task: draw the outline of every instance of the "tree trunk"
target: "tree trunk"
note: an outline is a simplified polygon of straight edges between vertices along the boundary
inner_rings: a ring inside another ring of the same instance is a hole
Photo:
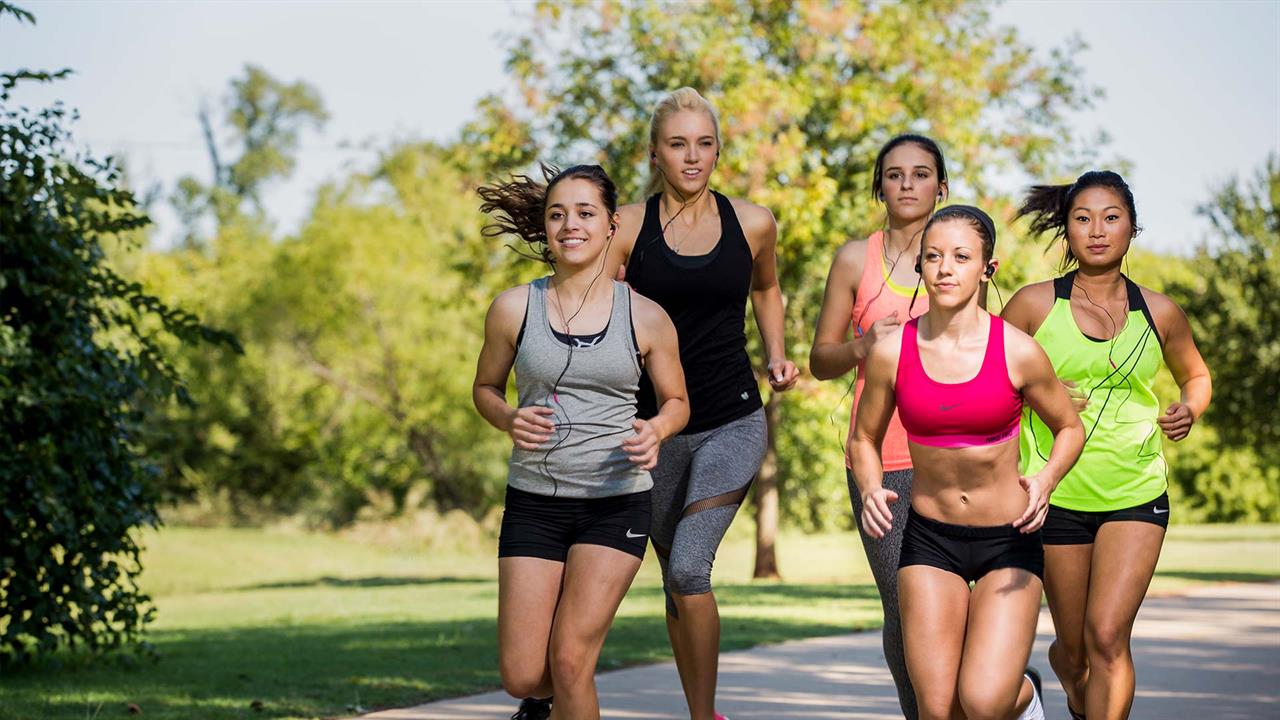
[[[777,424],[779,413],[779,395],[771,391],[765,407],[767,427],[767,451],[755,485],[756,527],[756,555],[753,579],[781,579],[776,553],[776,539],[779,515],[777,455],[775,445]]]

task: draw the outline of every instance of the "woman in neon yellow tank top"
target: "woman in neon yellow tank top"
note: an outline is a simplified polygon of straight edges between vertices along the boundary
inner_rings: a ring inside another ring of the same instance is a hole
[[[1123,178],[1111,171],[1086,172],[1071,185],[1033,187],[1018,214],[1031,217],[1032,234],[1054,231],[1055,239],[1065,239],[1063,268],[1076,267],[1064,276],[1025,287],[1013,296],[1002,314],[1009,323],[1033,336],[1045,349],[1060,379],[1083,394],[1082,419],[1087,439],[1079,460],[1054,491],[1043,531],[1045,547],[1045,588],[1057,635],[1048,655],[1066,693],[1071,717],[1104,720],[1128,717],[1136,684],[1129,643],[1133,623],[1155,569],[1169,519],[1166,472],[1161,433],[1175,441],[1183,439],[1211,401],[1211,381],[1182,310],[1165,296],[1137,285],[1121,273],[1121,263],[1139,229],[1133,195]],[[1024,409],[1021,443],[1022,473],[1034,472],[1044,463],[1051,440],[1038,416]],[[1162,411],[1152,386],[1162,363],[1168,366],[1181,390],[1181,397]]]

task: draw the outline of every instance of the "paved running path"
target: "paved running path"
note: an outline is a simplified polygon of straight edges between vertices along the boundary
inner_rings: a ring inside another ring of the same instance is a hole
[[[1197,718],[1201,720],[1280,718],[1280,584],[1210,586],[1180,597],[1150,598],[1143,605],[1133,634],[1138,675],[1138,687],[1133,719]],[[901,718],[889,674],[884,665],[878,631],[790,642],[722,655],[718,709],[735,720],[829,719],[835,718],[863,720]],[[659,720],[687,718],[673,662],[603,673],[597,677],[603,718]],[[366,715],[377,720],[496,720],[509,718],[517,703],[499,692]],[[1048,719],[1066,719],[1065,697],[1049,669],[1046,652],[1052,637],[1052,625],[1047,609],[1042,612],[1032,662],[1044,673]]]

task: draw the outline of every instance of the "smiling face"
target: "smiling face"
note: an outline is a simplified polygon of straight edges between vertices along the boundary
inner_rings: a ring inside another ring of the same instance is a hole
[[[971,222],[964,218],[950,218],[936,222],[928,228],[923,245],[923,254],[920,260],[921,275],[932,307],[952,309],[964,306],[973,299],[985,277],[984,272],[989,262],[984,262],[983,238]],[[990,260],[993,268],[997,261]]]
[[[945,193],[946,181],[940,181],[935,159],[929,151],[914,142],[905,142],[891,149],[885,156],[880,180],[883,199],[891,216],[905,222],[917,221],[926,217],[933,211],[935,204],[940,200],[939,193]]]
[[[555,183],[548,194],[544,216],[549,247],[558,267],[573,268],[586,266],[599,258],[612,234],[611,217],[604,203],[600,189],[594,182],[583,178],[571,178]]]
[[[670,187],[685,198],[692,198],[707,186],[718,157],[719,144],[715,123],[708,113],[696,110],[683,110],[669,116],[661,125],[656,143],[652,150],[654,156],[653,161]]]
[[[1119,193],[1105,186],[1093,186],[1078,192],[1072,202],[1067,221],[1067,240],[1072,253],[1081,266],[1103,268],[1119,264],[1128,250],[1134,234],[1134,224],[1125,202]]]

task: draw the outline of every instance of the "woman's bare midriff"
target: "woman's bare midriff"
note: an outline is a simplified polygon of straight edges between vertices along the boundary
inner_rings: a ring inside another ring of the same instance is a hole
[[[932,447],[911,442],[909,446],[914,468],[912,484],[912,510],[930,518],[952,524],[974,526],[990,526],[1007,525],[1021,517],[1027,506],[1028,496],[1019,483],[1019,443],[1016,437],[996,445],[955,448]]]

